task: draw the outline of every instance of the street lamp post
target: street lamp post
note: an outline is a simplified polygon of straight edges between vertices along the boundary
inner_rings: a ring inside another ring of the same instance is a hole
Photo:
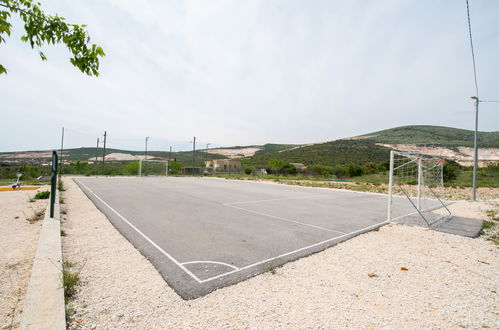
[[[148,148],[147,150],[148,141],[149,137],[146,137],[145,140],[145,155],[144,170],[144,176],[146,171],[145,170],[147,158],[147,154]]]
[[[208,157],[208,150],[210,143],[208,143],[206,144],[205,157],[205,168],[206,168],[208,164],[207,165]]]
[[[474,147],[473,168],[473,178],[472,199],[474,201],[476,201],[476,175],[478,164],[478,112],[479,104],[480,100],[475,96],[470,97],[475,101],[475,121],[474,142]]]

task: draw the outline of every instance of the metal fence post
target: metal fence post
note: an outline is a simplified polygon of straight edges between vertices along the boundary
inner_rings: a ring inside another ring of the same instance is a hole
[[[56,151],[53,151],[52,156],[51,180],[51,184],[50,203],[50,218],[54,218],[54,210],[55,198],[57,186],[57,179],[58,157]]]
[[[390,159],[389,174],[389,178],[388,197],[388,204],[387,217],[387,221],[390,221],[391,219],[392,198],[392,191],[393,179],[394,159],[394,152],[392,149],[390,152]]]

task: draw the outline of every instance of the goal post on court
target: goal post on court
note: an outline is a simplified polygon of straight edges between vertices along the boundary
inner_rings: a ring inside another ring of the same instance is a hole
[[[140,159],[139,162],[138,172],[138,176],[168,176],[169,164],[168,160],[149,160]]]
[[[418,222],[428,227],[433,227],[450,218],[451,214],[443,198],[443,167],[445,160],[428,156],[419,153],[407,152],[401,152],[392,150],[390,153],[390,162],[388,196],[388,209],[387,220],[391,222],[394,209],[393,196],[398,195],[405,196],[405,199],[414,207],[417,221]]]

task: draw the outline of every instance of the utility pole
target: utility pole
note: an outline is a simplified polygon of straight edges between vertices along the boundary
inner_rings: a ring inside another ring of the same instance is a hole
[[[62,135],[61,140],[60,157],[59,174],[63,173],[62,172],[62,167],[63,155],[63,151],[64,135],[64,127],[62,127]]]
[[[169,159],[172,160],[172,146],[170,146],[170,152]]]
[[[96,165],[98,161],[98,154],[99,142],[99,138],[97,138],[96,153],[95,161]]]
[[[208,156],[208,150],[210,143],[208,143],[206,144],[205,157],[205,167],[207,166]]]
[[[145,167],[147,159],[147,146],[149,137],[146,137],[145,140],[145,155],[144,170],[144,176],[145,174]]]
[[[107,133],[105,130],[104,135],[103,149],[102,166],[102,174],[104,174],[105,164],[105,159],[106,143]]]
[[[472,201],[476,201],[476,173],[478,165],[478,113],[479,103],[480,101],[477,96],[472,96],[471,98],[476,101],[475,102],[475,121],[474,142],[474,148],[473,169],[473,180],[472,197]]]
[[[195,161],[195,150],[196,138],[194,135],[193,142],[193,153],[192,168],[193,173],[194,173]]]

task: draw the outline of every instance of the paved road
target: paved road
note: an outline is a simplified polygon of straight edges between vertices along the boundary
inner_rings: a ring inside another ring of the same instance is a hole
[[[151,261],[169,284],[185,299],[192,299],[206,294],[218,288],[235,283],[295,259],[318,251],[359,234],[379,227],[386,219],[387,198],[383,195],[362,193],[340,190],[322,189],[245,181],[237,181],[209,178],[167,177],[161,178],[111,178],[99,177],[74,179],[87,195],[125,237]],[[405,199],[396,197],[394,201],[394,217],[415,211]]]

